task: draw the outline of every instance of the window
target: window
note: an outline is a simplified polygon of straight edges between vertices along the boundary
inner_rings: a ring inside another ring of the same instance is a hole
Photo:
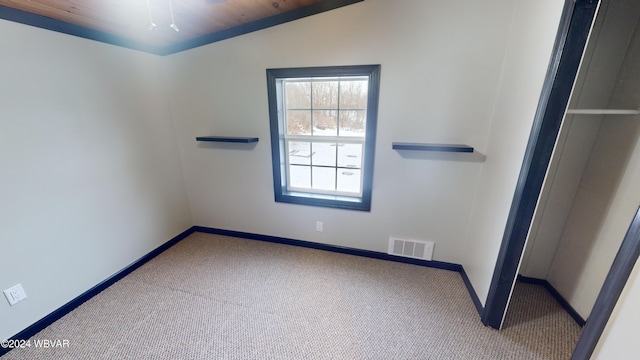
[[[380,65],[355,66],[273,69],[268,69],[267,74],[275,200],[281,202],[370,211],[380,72]]]

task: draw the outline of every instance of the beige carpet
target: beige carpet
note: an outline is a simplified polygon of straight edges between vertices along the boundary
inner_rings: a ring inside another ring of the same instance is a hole
[[[31,339],[69,340],[66,348],[33,348],[12,350],[1,359],[332,359],[568,359],[581,330],[541,286],[520,284],[516,293],[516,303],[510,312],[506,330],[497,331],[484,327],[459,274],[454,272],[277,244],[205,234],[195,233],[73,311]]]

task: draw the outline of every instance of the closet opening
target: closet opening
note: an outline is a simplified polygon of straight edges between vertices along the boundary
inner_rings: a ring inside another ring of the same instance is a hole
[[[579,1],[567,1],[550,68],[539,105],[504,237],[482,319],[487,326],[501,328],[517,276],[544,285],[553,292],[579,324],[586,322],[572,359],[586,359],[590,357],[636,260],[640,249],[640,194],[636,184],[640,183],[640,79],[640,4],[632,0]]]

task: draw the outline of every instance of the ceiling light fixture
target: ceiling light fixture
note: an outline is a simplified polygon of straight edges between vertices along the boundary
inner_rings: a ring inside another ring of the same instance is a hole
[[[177,32],[179,32],[179,29],[175,23],[173,11],[172,5],[172,1],[170,0],[169,1],[169,5],[171,17],[172,24],[171,22],[170,27]]]
[[[149,30],[155,30],[157,26],[154,22],[152,17],[150,5],[149,0],[147,0],[147,4],[149,16],[150,23]]]

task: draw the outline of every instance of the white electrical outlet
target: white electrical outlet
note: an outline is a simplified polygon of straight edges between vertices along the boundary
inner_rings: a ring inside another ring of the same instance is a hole
[[[27,296],[21,284],[17,284],[17,285],[3,291],[5,296],[7,299],[10,305],[12,306],[28,297]]]
[[[323,232],[323,222],[321,221],[316,221],[316,231],[319,232]]]

